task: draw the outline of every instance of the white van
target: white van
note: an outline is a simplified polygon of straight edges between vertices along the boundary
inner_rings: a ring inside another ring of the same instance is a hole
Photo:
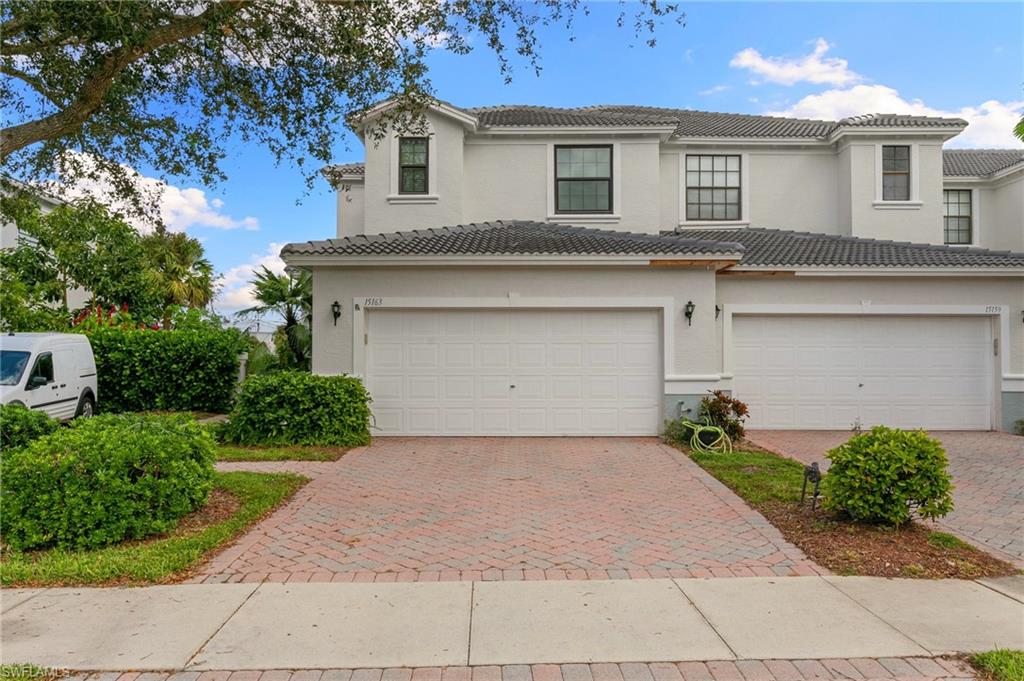
[[[12,333],[0,336],[0,404],[16,403],[42,411],[55,418],[66,421],[78,416],[91,417],[96,410],[97,390],[97,371],[91,346],[86,336],[78,334],[42,333]]]

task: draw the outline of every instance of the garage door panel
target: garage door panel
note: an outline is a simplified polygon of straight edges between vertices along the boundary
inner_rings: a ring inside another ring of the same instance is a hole
[[[902,427],[965,429],[991,427],[992,367],[988,320],[980,317],[792,316],[753,317],[739,316],[733,319],[736,395],[751,405],[750,427],[770,428],[848,428],[858,420],[865,426],[884,424]]]
[[[655,434],[660,431],[662,379],[659,317],[655,311],[503,310],[370,310],[367,323],[367,386],[374,400],[372,407],[383,434],[543,435],[548,434]]]

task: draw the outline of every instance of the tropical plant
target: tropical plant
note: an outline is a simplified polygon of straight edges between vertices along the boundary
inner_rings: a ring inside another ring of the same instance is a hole
[[[438,48],[465,55],[478,44],[495,51],[501,74],[509,81],[513,70],[508,54],[516,54],[539,72],[539,27],[553,24],[563,27],[571,40],[574,16],[585,9],[581,0],[462,0],[455,2],[260,0],[91,0],[7,0],[0,5],[0,107],[5,113],[0,138],[0,160],[8,173],[27,181],[57,175],[82,180],[113,176],[115,193],[144,213],[145,191],[130,181],[134,167],[147,166],[161,176],[189,176],[204,186],[225,178],[221,163],[231,135],[267,150],[278,160],[294,159],[310,187],[318,169],[328,162],[344,129],[344,118],[393,95],[399,102],[379,123],[421,112],[429,93],[426,57]],[[667,18],[684,19],[676,4],[644,0],[633,4],[621,3],[616,23],[632,27],[634,36],[653,46],[657,24]]]
[[[702,399],[699,411],[699,418],[705,425],[717,427],[723,431],[731,441],[737,442],[743,438],[745,431],[743,423],[749,413],[748,406],[737,398],[720,390],[716,390]]]
[[[1014,135],[1023,142],[1024,140],[1024,116],[1022,116],[1021,120],[1017,123],[1014,129]]]
[[[172,317],[177,307],[203,308],[212,301],[214,290],[213,281],[214,277],[212,264],[204,257],[203,244],[183,233],[171,233],[162,228],[142,238],[142,245],[148,259],[150,284],[162,300],[162,323],[165,329],[170,326]]]
[[[70,319],[68,291],[80,287],[92,295],[91,305],[129,307],[139,319],[155,316],[158,306],[148,275],[149,265],[138,232],[101,204],[89,199],[59,205],[46,212],[29,195],[21,193],[5,197],[1,202],[3,218],[15,222],[19,232],[19,244],[5,253],[4,264],[13,270],[9,275],[27,294],[33,306],[49,304],[58,307],[63,318]]]
[[[273,337],[281,367],[309,370],[311,358],[311,342],[310,313],[312,305],[312,279],[309,273],[300,271],[276,274],[264,265],[251,282],[257,304],[236,313],[242,318],[272,314],[284,320]]]

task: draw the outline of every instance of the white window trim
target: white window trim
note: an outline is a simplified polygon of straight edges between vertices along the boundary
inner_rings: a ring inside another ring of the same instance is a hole
[[[385,197],[388,204],[436,204],[440,199],[437,189],[437,138],[432,125],[426,120],[426,130],[413,134],[394,134],[389,137],[390,175],[390,193]],[[399,150],[401,137],[426,137],[428,146],[428,192],[424,194],[404,194],[399,192]]]
[[[954,248],[964,248],[977,247],[981,245],[980,234],[981,223],[980,216],[980,189],[976,187],[971,187],[949,186],[944,185],[942,188],[943,192],[943,205],[945,201],[944,191],[949,190],[963,191],[968,189],[971,193],[971,242],[968,244],[943,244]],[[943,218],[943,237],[945,237],[945,224]]]
[[[924,205],[920,198],[919,143],[912,143],[879,143],[875,145],[875,198],[872,205],[876,209],[905,209],[914,210],[919,209]],[[905,201],[883,200],[883,181],[882,150],[883,146],[910,146],[910,199]]]
[[[357,296],[352,298],[353,337],[352,360],[353,374],[359,377],[366,377],[366,355],[368,343],[366,317],[370,310],[381,309],[550,309],[651,309],[660,311],[662,331],[663,374],[675,363],[675,322],[677,315],[675,298],[644,297],[523,297],[510,293],[508,297],[385,297]]]
[[[597,140],[546,142],[547,221],[580,224],[590,223],[595,224],[612,224],[620,222],[622,218],[622,200],[621,183],[622,179],[621,152],[621,144],[617,142],[612,142]],[[586,145],[591,144],[598,146],[612,145],[612,213],[568,213],[556,211],[555,194],[555,164],[554,160],[555,146],[574,145]]]
[[[706,155],[739,155],[741,159],[740,173],[741,211],[739,220],[686,220],[686,189],[685,160],[688,150],[685,148],[679,151],[678,212],[678,225],[682,227],[729,228],[749,226],[752,221],[750,215],[750,202],[751,192],[749,152],[743,152],[738,153],[725,149],[701,150],[693,150],[693,154]]]

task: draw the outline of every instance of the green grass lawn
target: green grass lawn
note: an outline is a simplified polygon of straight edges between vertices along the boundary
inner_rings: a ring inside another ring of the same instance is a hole
[[[216,473],[216,487],[234,494],[242,504],[231,517],[193,532],[93,550],[73,550],[53,549],[20,553],[11,553],[0,560],[0,583],[4,586],[76,586],[85,585],[157,583],[169,581],[199,563],[211,552],[233,539],[286,499],[308,480],[304,477],[291,474],[272,474],[245,472]]]
[[[289,460],[310,461],[333,461],[338,459],[349,450],[345,447],[315,446],[269,446],[263,447],[247,446],[219,445],[217,449],[217,461],[285,461]]]
[[[798,462],[769,453],[737,451],[726,454],[689,452],[689,456],[696,462],[750,503],[762,503],[768,501],[799,501],[803,477],[803,465]]]
[[[993,681],[1024,681],[1024,651],[1018,650],[999,649],[989,652],[972,655],[970,661],[972,665]]]

